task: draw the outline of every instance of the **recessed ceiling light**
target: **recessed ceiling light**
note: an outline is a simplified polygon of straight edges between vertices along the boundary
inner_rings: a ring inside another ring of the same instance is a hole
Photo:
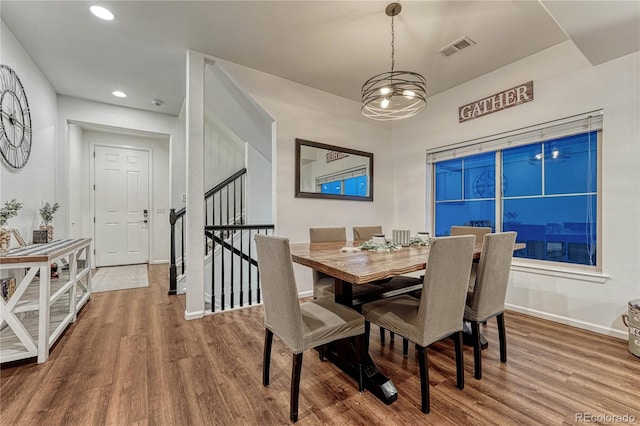
[[[97,17],[104,20],[112,20],[114,19],[114,15],[107,9],[101,6],[100,6],[95,5],[90,7],[90,11]]]
[[[113,91],[112,94],[117,97],[124,98],[128,97],[127,96],[124,92],[120,91]]]

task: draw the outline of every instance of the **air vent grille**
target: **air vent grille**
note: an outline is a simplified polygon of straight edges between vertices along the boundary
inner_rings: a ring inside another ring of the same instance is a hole
[[[448,57],[468,47],[477,44],[467,36],[465,36],[453,42],[439,50],[438,53],[442,54],[443,56]]]

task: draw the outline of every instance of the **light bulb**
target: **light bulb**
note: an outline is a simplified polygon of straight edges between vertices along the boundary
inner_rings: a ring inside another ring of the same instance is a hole
[[[112,94],[117,97],[124,98],[128,97],[127,96],[124,92],[120,91],[113,91]]]
[[[408,99],[413,99],[415,96],[415,92],[410,90],[404,90],[403,92],[403,96]]]
[[[390,93],[391,92],[391,88],[387,87],[382,87],[381,89],[380,87],[380,92],[382,95],[386,95]]]
[[[559,156],[559,151],[558,149],[554,149],[553,151],[552,149],[552,157],[553,159],[557,159]]]
[[[542,155],[541,153],[537,153],[535,156],[536,160],[540,160],[542,159]]]
[[[390,102],[388,98],[386,98],[382,100],[380,106],[383,108],[387,108],[389,104],[389,102]]]
[[[95,15],[97,17],[104,20],[112,20],[114,19],[114,15],[107,9],[103,7],[94,5],[90,7],[90,9],[91,13]]]

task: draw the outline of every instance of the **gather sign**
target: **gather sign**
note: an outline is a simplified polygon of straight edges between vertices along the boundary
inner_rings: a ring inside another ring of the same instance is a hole
[[[500,92],[493,95],[470,103],[463,106],[459,107],[459,122],[461,123],[478,117],[525,103],[533,100],[533,81],[530,81]]]

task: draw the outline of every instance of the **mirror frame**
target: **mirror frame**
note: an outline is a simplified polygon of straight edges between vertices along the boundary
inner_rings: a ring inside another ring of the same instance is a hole
[[[330,145],[296,138],[295,159],[295,197],[300,198],[309,198],[332,199],[359,201],[373,201],[374,181],[374,162],[373,153],[365,152],[357,150]],[[361,156],[369,158],[369,196],[342,195],[338,194],[329,194],[301,191],[300,178],[301,166],[300,168],[301,152],[301,146],[307,146]]]

